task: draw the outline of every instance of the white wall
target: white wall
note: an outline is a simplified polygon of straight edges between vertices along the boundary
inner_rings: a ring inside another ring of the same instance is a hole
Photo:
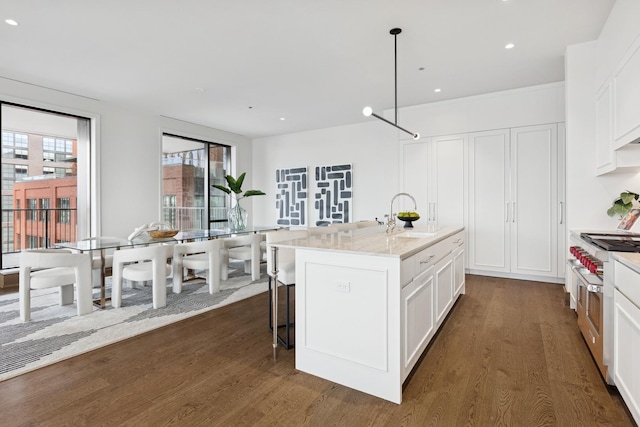
[[[253,197],[254,209],[253,224],[260,225],[275,224],[277,218],[275,204],[275,169],[308,166],[310,177],[315,166],[352,163],[353,172],[353,221],[370,220],[377,217],[382,221],[384,214],[389,214],[391,197],[398,192],[398,175],[397,171],[398,155],[397,145],[398,133],[393,127],[373,119],[365,123],[291,134],[253,140],[253,181],[258,188],[266,192],[267,196]]]
[[[567,125],[567,229],[614,230],[619,219],[610,217],[605,213],[619,193],[626,190],[640,192],[640,172],[616,173],[598,177],[596,173],[596,143],[595,139],[596,129],[595,93],[602,84],[602,79],[607,78],[625,51],[620,45],[629,46],[634,38],[629,35],[631,30],[637,37],[640,33],[636,18],[640,16],[640,1],[617,0],[599,40],[567,47],[565,66]],[[640,232],[640,224],[635,224],[633,231]]]
[[[275,206],[275,169],[305,166],[311,167],[329,164],[353,163],[354,177],[353,204],[353,221],[381,218],[389,212],[392,195],[405,190],[399,187],[399,140],[411,137],[372,117],[369,122],[254,140],[254,180],[268,196],[254,198],[254,224],[274,224],[277,218]],[[400,109],[398,124],[425,137],[455,134],[492,129],[561,122],[565,121],[564,108],[564,83],[549,84]]]
[[[97,125],[95,138],[98,152],[99,192],[99,221],[102,228],[95,231],[104,235],[127,236],[136,225],[159,220],[161,204],[161,135],[163,131],[237,147],[237,170],[252,170],[251,142],[247,139],[234,134],[163,117],[151,115],[92,99],[60,92],[7,79],[0,78],[0,100],[30,106],[64,112],[94,119]],[[251,177],[247,176],[247,189],[251,184]]]

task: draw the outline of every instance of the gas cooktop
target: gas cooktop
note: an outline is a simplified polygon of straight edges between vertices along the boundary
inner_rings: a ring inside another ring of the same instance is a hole
[[[614,232],[610,233],[581,233],[581,238],[590,243],[607,251],[624,252],[640,252],[640,234],[630,233],[617,233]]]

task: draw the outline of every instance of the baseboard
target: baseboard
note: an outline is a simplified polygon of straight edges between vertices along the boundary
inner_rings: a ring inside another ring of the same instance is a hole
[[[541,282],[551,283],[558,284],[564,284],[565,282],[564,277],[560,278],[552,277],[527,275],[506,273],[486,271],[480,270],[466,269],[466,273],[469,274],[484,276],[506,278],[519,280],[523,280]]]

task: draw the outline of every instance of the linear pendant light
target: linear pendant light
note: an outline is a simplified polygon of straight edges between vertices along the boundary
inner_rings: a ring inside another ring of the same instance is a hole
[[[413,139],[417,140],[421,137],[418,133],[414,133],[404,128],[397,125],[398,118],[397,97],[397,35],[401,33],[402,30],[399,28],[394,28],[390,30],[390,34],[394,36],[394,65],[395,67],[394,71],[395,93],[395,122],[392,122],[374,113],[371,107],[368,106],[363,109],[363,115],[367,117],[373,116],[393,126],[402,131],[412,135]]]

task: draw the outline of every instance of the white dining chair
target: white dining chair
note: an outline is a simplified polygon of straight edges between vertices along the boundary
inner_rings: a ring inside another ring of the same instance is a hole
[[[166,306],[167,283],[166,278],[171,275],[171,264],[167,261],[172,258],[174,245],[153,245],[149,246],[129,248],[115,250],[113,257],[112,280],[112,296],[111,302],[114,309],[122,306],[122,283],[124,279],[134,282],[152,281],[153,307],[155,309]]]
[[[295,285],[295,249],[278,247],[277,252],[277,283],[273,283],[273,291],[277,292],[278,284],[286,285],[286,297],[285,320],[283,325],[277,325],[277,328],[285,328],[285,339],[278,335],[278,339],[286,349],[290,349],[294,347],[291,341],[291,327],[295,325],[291,318],[291,290]],[[308,237],[308,230],[280,230],[266,233],[267,253],[268,292],[269,308],[269,329],[273,331],[272,312],[272,289],[274,262],[271,244],[283,241]]]
[[[234,259],[244,261],[244,270],[245,274],[251,274],[253,282],[260,279],[260,264],[262,260],[262,251],[260,243],[265,239],[264,234],[256,233],[246,235],[226,238],[222,239],[223,243],[221,250],[222,255],[221,276],[224,281],[228,278],[229,259]]]
[[[173,293],[180,293],[182,290],[184,270],[206,270],[207,273],[205,279],[209,286],[209,293],[213,294],[220,291],[221,250],[222,246],[222,240],[216,239],[203,241],[184,243],[174,245],[173,260]]]
[[[77,292],[77,312],[78,316],[93,312],[92,311],[91,257],[87,254],[76,254],[66,250],[54,249],[39,249],[20,252],[19,283],[20,317],[23,322],[31,320],[31,289],[41,289],[55,287],[60,287],[60,305],[72,304],[74,299],[74,284]]]

